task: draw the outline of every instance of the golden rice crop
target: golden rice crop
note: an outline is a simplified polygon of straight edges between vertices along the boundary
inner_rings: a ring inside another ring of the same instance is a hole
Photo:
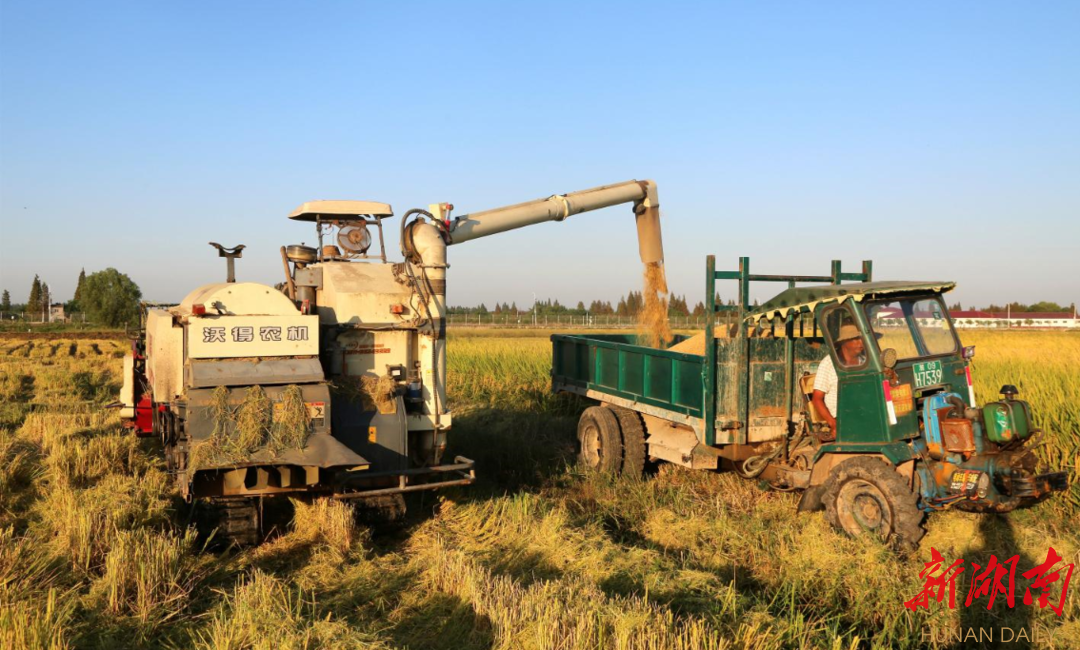
[[[119,388],[123,342],[85,339],[0,340],[0,647],[397,648],[467,649],[570,648],[916,648],[925,626],[1039,626],[1057,648],[1079,647],[1080,603],[1073,587],[1062,617],[1033,606],[908,611],[902,602],[918,593],[925,555],[897,557],[872,540],[848,538],[833,531],[820,514],[796,515],[797,495],[773,492],[729,474],[690,471],[668,466],[644,482],[577,473],[571,463],[579,398],[551,395],[549,332],[452,330],[449,343],[448,397],[455,412],[450,451],[478,459],[479,485],[412,498],[413,516],[404,532],[379,535],[356,524],[351,503],[296,501],[294,521],[282,537],[260,548],[215,555],[200,552],[187,531],[188,506],[175,498],[155,440],[138,441],[120,427],[115,411],[100,410]],[[1014,383],[1033,408],[1036,425],[1046,431],[1043,461],[1075,472],[1080,396],[1075,380],[1080,361],[1080,336],[1060,333],[961,332],[964,342],[979,347],[972,367],[979,400],[995,399],[1001,383]],[[1077,505],[1059,496],[1034,508],[999,517],[948,511],[931,515],[923,548],[981,563],[1018,554],[1024,570],[1042,561],[1049,545],[1073,564],[1080,564]]]

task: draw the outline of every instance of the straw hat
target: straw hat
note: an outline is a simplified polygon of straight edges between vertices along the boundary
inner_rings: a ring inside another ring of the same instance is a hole
[[[857,326],[853,324],[847,323],[842,325],[836,338],[836,342],[839,343],[849,340],[860,338],[862,336]],[[874,332],[875,339],[880,340],[883,335],[877,332]]]
[[[860,338],[861,335],[857,327],[853,324],[842,324],[835,341],[838,343],[853,339]]]

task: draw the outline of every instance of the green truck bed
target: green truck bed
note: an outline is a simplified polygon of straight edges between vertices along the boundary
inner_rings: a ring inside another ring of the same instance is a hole
[[[747,338],[717,339],[715,347],[715,386],[710,390],[705,356],[639,346],[631,335],[552,335],[552,390],[570,392],[691,426],[705,444],[744,443],[773,438],[786,432],[789,415],[801,412],[802,398],[794,387],[797,376],[814,371],[824,352],[819,339]],[[707,411],[715,413],[715,427],[705,427]],[[787,360],[789,352],[793,361],[789,375]],[[676,342],[686,339],[678,335]]]
[[[632,401],[639,404],[691,417],[702,418],[704,414],[703,356],[657,349],[636,345],[636,337],[629,335],[596,335],[587,337],[575,335],[552,335],[553,348],[553,389],[584,394],[591,391]],[[679,335],[676,342],[687,338]]]

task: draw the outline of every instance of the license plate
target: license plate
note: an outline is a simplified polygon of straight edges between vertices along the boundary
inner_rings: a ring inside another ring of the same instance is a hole
[[[928,362],[920,362],[913,364],[913,371],[915,386],[917,389],[942,383],[942,375],[943,377],[942,365],[940,361],[930,361]]]

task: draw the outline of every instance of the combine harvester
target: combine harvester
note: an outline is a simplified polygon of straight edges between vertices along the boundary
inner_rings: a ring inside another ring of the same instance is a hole
[[[1030,407],[1010,384],[1001,388],[1002,400],[977,404],[969,364],[975,350],[959,342],[941,295],[954,287],[952,282],[872,282],[870,261],[857,273],[844,273],[836,260],[829,276],[751,275],[748,258],[741,258],[738,271],[717,271],[710,255],[706,271],[707,314],[733,314],[734,331],[709,324],[704,333],[664,350],[641,346],[631,336],[553,336],[553,390],[574,393],[600,402],[584,411],[579,422],[580,459],[585,465],[612,473],[641,474],[646,458],[698,469],[732,468],[745,478],[764,480],[780,490],[803,490],[799,511],[824,509],[830,524],[855,536],[869,531],[900,547],[914,547],[923,535],[923,513],[951,507],[980,512],[1003,512],[1033,504],[1068,485],[1066,472],[1040,473],[1033,450],[1042,434],[1032,426]],[[832,358],[839,388],[835,431],[813,402],[815,371],[826,354]],[[789,288],[759,307],[751,308],[748,288],[753,281],[785,283]],[[715,303],[716,280],[738,281],[738,305],[726,306]],[[837,353],[839,342],[861,340],[862,355],[844,357]]]
[[[175,308],[146,310],[143,330],[125,361],[120,407],[126,423],[139,435],[161,437],[168,469],[184,499],[206,501],[199,520],[206,527],[217,528],[219,539],[243,545],[260,541],[264,498],[281,496],[353,498],[391,518],[404,513],[403,493],[471,483],[475,476],[473,462],[461,456],[446,464],[443,458],[452,421],[445,396],[447,247],[525,226],[625,203],[634,206],[642,262],[659,266],[663,262],[656,186],[652,181],[631,181],[451,218],[450,203],[406,211],[400,223],[402,262],[387,261],[383,222],[394,214],[388,204],[362,201],[316,201],[303,204],[288,217],[316,225],[318,248],[296,245],[280,248],[286,281],[277,286],[235,281],[234,263],[244,247],[227,248],[211,243],[228,262],[227,282],[198,287]],[[378,253],[372,251],[373,232],[378,234]]]

